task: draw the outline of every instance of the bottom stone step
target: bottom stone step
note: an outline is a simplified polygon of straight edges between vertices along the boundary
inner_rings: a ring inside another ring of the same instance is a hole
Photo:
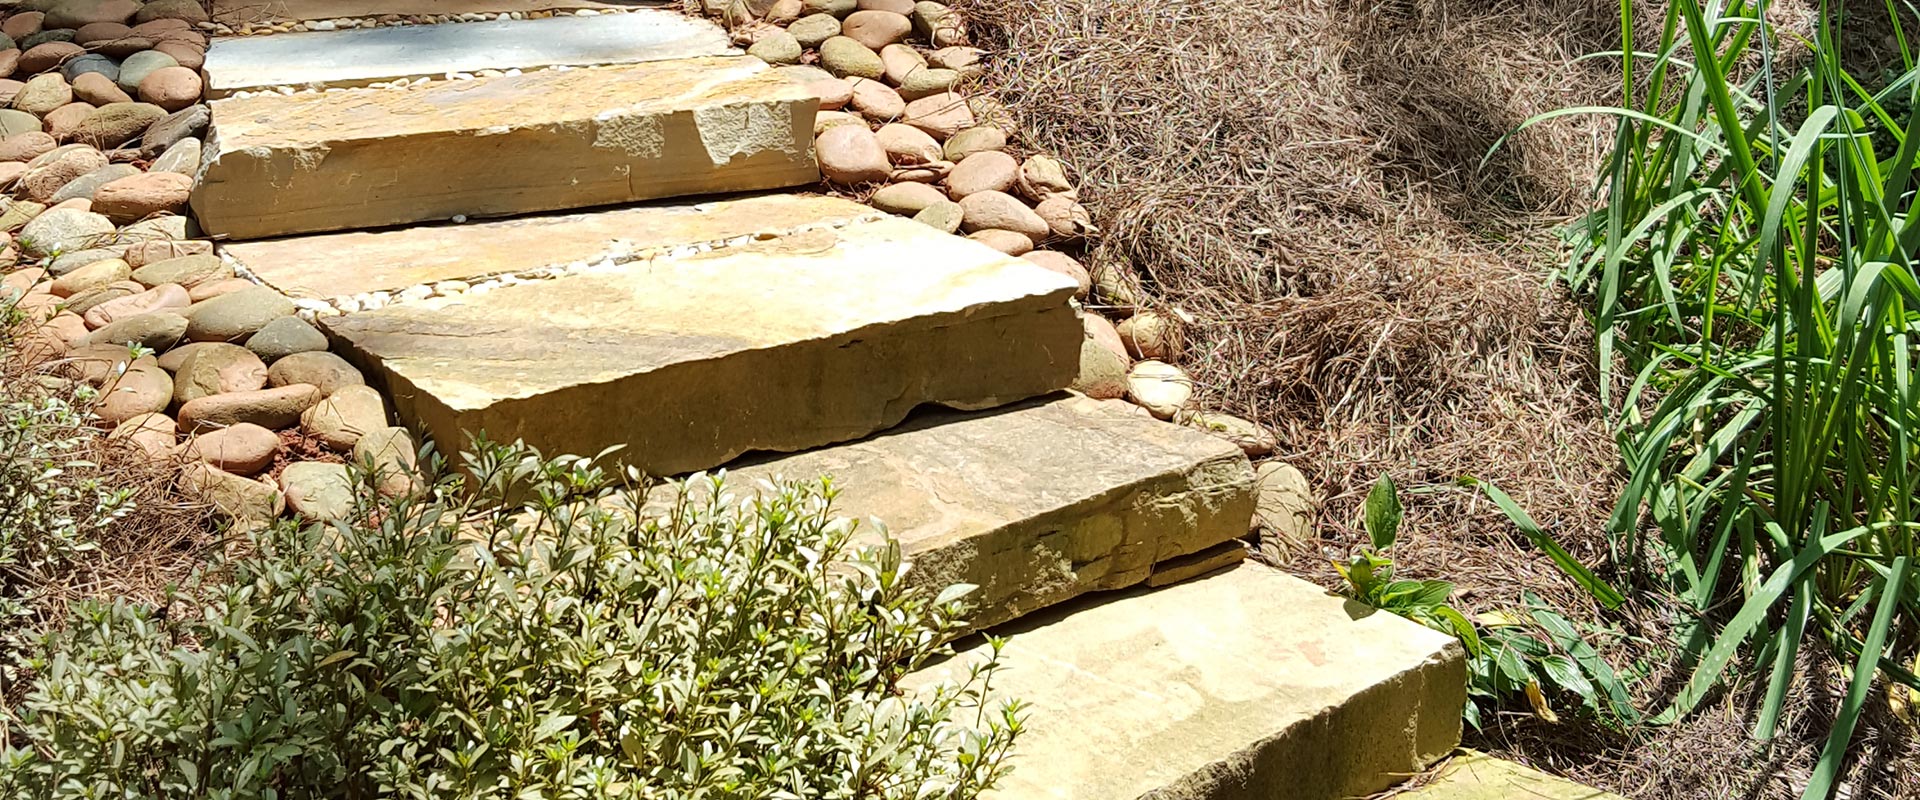
[[[779,478],[808,481],[829,475],[838,491],[835,514],[858,520],[878,520],[900,544],[916,584],[939,588],[958,583],[974,584],[972,624],[986,627],[1091,591],[1124,588],[1149,579],[1157,564],[1207,550],[1246,534],[1254,507],[1251,467],[1237,447],[1220,438],[1153,419],[1129,404],[1063,394],[984,412],[925,409],[900,426],[864,440],[729,467],[729,490],[744,494],[759,481]],[[667,485],[655,490],[654,503],[664,504],[674,491]]]
[[[1132,800],[1144,797],[1186,800],[1329,800],[1367,795],[1404,780],[1452,750],[1459,743],[1466,690],[1466,662],[1457,640],[1398,617],[1330,596],[1314,585],[1249,563],[1212,576],[1164,588],[1081,598],[994,631],[1010,638],[1000,655],[1004,668],[994,679],[995,695],[1020,699],[1027,707],[1025,730],[1014,746],[1013,770],[997,791],[997,797],[1075,800]],[[908,677],[908,689],[965,678],[966,669],[988,658],[985,644]]]
[[[1550,775],[1517,763],[1464,749],[1428,778],[1410,783],[1404,790],[1391,796],[1397,800],[1505,800],[1509,798],[1528,798],[1532,800],[1625,800],[1621,796]]]

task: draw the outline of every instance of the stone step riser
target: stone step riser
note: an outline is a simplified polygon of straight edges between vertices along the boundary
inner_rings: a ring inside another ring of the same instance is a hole
[[[777,188],[818,181],[810,131],[818,100],[751,59],[719,57],[436,82],[400,90],[376,89],[229,98],[212,102],[213,131],[191,206],[210,235],[237,239],[592,207],[648,199]]]
[[[861,441],[728,467],[730,491],[749,492],[762,481],[832,479],[837,491],[835,513],[856,520],[881,520],[886,529],[868,528],[869,540],[891,537],[913,565],[910,580],[933,591],[957,584],[973,584],[969,629],[997,624],[1093,591],[1124,588],[1149,580],[1157,565],[1214,549],[1246,534],[1253,509],[1253,474],[1247,459],[1231,444],[1192,430],[1154,420],[1124,402],[1061,396],[985,412],[931,411],[916,415],[906,424]],[[675,488],[663,485],[651,498],[658,507],[671,503]]]
[[[1033,615],[993,631],[1008,640],[999,657],[1004,669],[994,678],[995,697],[1020,699],[1027,711],[1011,772],[992,797],[1072,800],[1132,800],[1146,797],[1185,800],[1343,800],[1375,793],[1416,774],[1457,746],[1466,694],[1466,662],[1457,641],[1389,613],[1369,613],[1302,581],[1252,564],[1161,589],[1092,596]],[[983,643],[907,678],[909,690],[964,678],[968,669],[988,659],[991,649]]]

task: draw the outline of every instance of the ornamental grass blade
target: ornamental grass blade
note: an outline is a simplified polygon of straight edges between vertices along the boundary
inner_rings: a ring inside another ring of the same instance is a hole
[[[1536,546],[1546,553],[1562,571],[1585,589],[1608,610],[1617,610],[1627,600],[1619,591],[1593,573],[1563,548],[1549,535],[1509,496],[1495,485],[1469,476],[1459,479],[1462,485],[1480,488]]]
[[[1895,558],[1890,574],[1880,584],[1878,609],[1861,651],[1847,695],[1840,710],[1801,800],[1823,800],[1832,797],[1849,742],[1865,705],[1867,694],[1874,680],[1903,591],[1909,559],[1906,555]]]

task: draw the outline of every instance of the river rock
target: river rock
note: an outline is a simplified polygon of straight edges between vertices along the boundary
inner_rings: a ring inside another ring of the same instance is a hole
[[[892,172],[887,155],[872,131],[862,126],[847,125],[833,128],[820,135],[816,142],[816,149],[822,173],[828,180],[841,185],[853,185],[886,181]]]
[[[165,284],[132,296],[99,304],[85,312],[83,318],[90,329],[101,329],[117,321],[160,311],[175,311],[186,308],[191,302],[185,289],[175,284]]]
[[[150,412],[136,415],[118,423],[107,437],[111,441],[124,442],[136,448],[149,459],[157,462],[169,460],[177,452],[177,425],[173,419],[160,412]]]
[[[41,131],[31,131],[0,139],[0,161],[17,162],[30,161],[53,150],[58,147],[58,143],[51,135]]]
[[[924,184],[912,183],[890,184],[875,192],[869,199],[869,204],[882,211],[903,216],[912,216],[932,205],[946,200],[944,194],[935,188]]]
[[[69,183],[91,172],[107,167],[110,163],[103,152],[84,144],[73,144],[56,148],[30,161],[17,185],[27,199],[51,205],[55,196]]]
[[[72,89],[65,78],[56,73],[47,73],[30,78],[11,101],[11,107],[37,115],[44,115],[55,109],[72,102],[74,97]]]
[[[747,53],[770,64],[783,65],[799,64],[804,51],[802,44],[792,35],[785,31],[774,31],[762,36],[747,49]]]
[[[114,231],[113,224],[104,216],[93,212],[70,209],[51,209],[39,215],[22,228],[17,240],[21,250],[31,256],[42,257],[65,251],[83,249],[96,240],[110,237]]]
[[[841,25],[839,20],[830,14],[818,13],[803,17],[788,26],[787,31],[802,48],[817,48],[828,39],[841,34]]]
[[[1313,540],[1314,521],[1317,514],[1317,504],[1311,484],[1299,470],[1278,460],[1261,464],[1255,474],[1256,502],[1254,526],[1275,536],[1284,550],[1291,551],[1308,546]],[[1284,557],[1294,553],[1282,552],[1273,555]]]
[[[117,282],[129,279],[131,268],[124,260],[116,258],[103,258],[66,272],[52,282],[50,290],[56,296],[69,297]]]
[[[15,75],[34,75],[55,69],[68,60],[86,55],[84,47],[64,41],[49,41],[24,47],[16,65]]]
[[[1272,432],[1255,423],[1226,413],[1209,411],[1184,411],[1177,415],[1176,422],[1230,441],[1240,448],[1248,457],[1257,458],[1271,454],[1277,446],[1277,439]]]
[[[102,187],[117,180],[142,174],[139,169],[129,164],[109,164],[70,181],[51,196],[50,203],[58,204],[77,199],[86,199],[91,202],[96,192]]]
[[[100,187],[93,195],[96,211],[117,222],[124,223],[148,217],[160,213],[184,213],[194,182],[188,175],[166,171],[139,173],[136,169],[135,174],[116,179]]]
[[[345,464],[321,462],[299,462],[286,465],[280,475],[288,509],[309,522],[330,522],[348,519],[354,511],[355,486]]]
[[[1024,259],[1074,280],[1079,286],[1076,297],[1085,300],[1091,288],[1091,276],[1087,269],[1073,258],[1057,251],[1043,250],[1035,250],[1020,257]]]
[[[352,455],[354,464],[370,467],[377,478],[377,489],[382,496],[399,497],[414,493],[423,487],[418,477],[417,450],[414,440],[404,427],[388,427],[365,434],[355,446]]]
[[[1045,240],[1051,232],[1045,220],[1017,198],[1000,191],[980,191],[958,199],[965,213],[963,229],[969,232],[993,229],[1013,231],[1025,235],[1034,243]]]
[[[211,253],[182,256],[149,263],[134,270],[131,274],[132,279],[148,286],[172,283],[190,288],[203,282],[234,277],[233,268]]]
[[[1160,361],[1148,360],[1136,363],[1128,375],[1127,399],[1145,408],[1157,418],[1170,419],[1187,405],[1193,395],[1193,382],[1181,368]]]
[[[297,425],[303,412],[321,400],[323,396],[314,386],[307,384],[292,384],[257,390],[209,395],[190,401],[179,408],[178,419],[183,431],[196,432],[245,423],[251,423],[272,430],[283,430]]]
[[[1115,354],[1112,350],[1088,337],[1083,339],[1080,360],[1080,370],[1072,386],[1073,389],[1096,399],[1118,399],[1124,397],[1127,389],[1127,374],[1129,365],[1124,355]]]
[[[275,361],[269,369],[269,385],[276,387],[297,384],[305,384],[315,386],[324,397],[334,394],[346,387],[366,384],[363,374],[337,355],[324,351],[312,351],[287,355]]]
[[[309,323],[293,315],[274,320],[246,340],[245,347],[269,365],[284,357],[298,353],[324,351],[328,348],[328,338]]]
[[[116,424],[146,414],[164,412],[172,397],[172,380],[168,374],[153,364],[134,363],[129,365],[124,373],[115,378],[110,378],[102,388],[101,398],[95,409],[95,414],[107,422]]]
[[[957,201],[971,195],[986,191],[1005,192],[1012,188],[1019,174],[1019,162],[1004,152],[988,150],[975,153],[958,162],[947,178],[947,186],[950,197]]]
[[[164,351],[180,341],[185,334],[187,323],[185,317],[169,311],[157,311],[131,317],[123,318],[95,330],[88,338],[87,344],[139,345],[155,351]]]
[[[176,58],[158,50],[146,50],[128,56],[121,64],[119,77],[116,83],[123,91],[137,96],[141,84],[148,76],[161,69],[180,66]]]
[[[71,84],[83,75],[96,74],[110,82],[118,76],[119,71],[117,62],[107,56],[96,53],[90,53],[71,60],[62,65],[58,74]]]
[[[150,0],[137,11],[133,18],[136,23],[149,23],[159,20],[178,20],[183,22],[196,24],[208,22],[209,16],[203,4],[198,0]]]
[[[119,88],[109,76],[98,72],[87,72],[74,77],[72,85],[74,96],[97,107],[113,103],[131,102],[133,98]]]
[[[860,78],[852,79],[853,91],[851,102],[852,107],[866,118],[875,122],[888,122],[904,114],[906,103],[892,88],[877,80]]]
[[[908,103],[903,121],[928,133],[937,139],[943,141],[963,130],[976,126],[974,114],[962,96],[952,92],[942,92],[917,99]]]
[[[204,343],[185,358],[174,373],[173,403],[180,405],[207,396],[233,392],[254,391],[265,387],[267,380],[267,366],[259,357],[244,347],[222,343]]]
[[[910,165],[925,164],[941,160],[942,150],[939,143],[923,131],[908,125],[895,123],[882,126],[875,135],[893,165]]]
[[[87,24],[104,22],[125,23],[141,10],[141,3],[136,0],[62,0],[50,7],[46,12],[42,23],[45,28],[78,28]]]
[[[871,51],[877,51],[886,46],[904,40],[912,30],[912,22],[905,16],[895,12],[876,10],[862,10],[855,12],[842,21],[841,35],[857,42]]]
[[[57,140],[65,142],[73,142],[80,127],[96,108],[91,103],[76,101],[62,106],[45,115],[44,119],[46,131]]]
[[[968,234],[969,239],[982,243],[1009,256],[1021,256],[1033,250],[1035,242],[1024,233],[1000,229],[989,228],[974,231]]]
[[[203,104],[189,107],[165,116],[149,125],[141,139],[140,149],[142,157],[155,158],[181,140],[200,137],[209,126],[211,115],[207,106]]]
[[[260,473],[272,465],[281,448],[279,437],[272,431],[260,426],[248,423],[241,423],[234,426],[202,432],[189,441],[183,451],[185,458],[203,462],[230,473],[249,476]]]
[[[820,45],[821,66],[836,77],[849,78],[857,77],[878,80],[884,76],[884,64],[873,50],[855,40],[844,35],[840,35],[828,39]]]
[[[137,96],[140,101],[154,104],[170,112],[179,111],[198,103],[203,93],[203,84],[199,71],[183,66],[172,66],[155,70],[139,83]]]
[[[943,199],[938,202],[932,203],[913,216],[914,220],[949,234],[958,232],[964,220],[964,210],[958,203]]]
[[[340,452],[349,452],[365,433],[388,427],[388,416],[384,401],[379,393],[371,387],[361,385],[344,387],[302,414],[302,431],[328,448]]]
[[[193,341],[243,341],[276,318],[293,315],[296,309],[294,302],[271,288],[261,286],[216,297],[196,305],[188,314],[189,324],[186,337]]]
[[[120,103],[116,102],[101,106],[90,113],[73,132],[74,140],[105,148],[115,148],[125,143],[141,138],[151,125],[165,118],[167,111],[156,105],[142,102]]]
[[[179,483],[182,492],[189,497],[210,506],[242,528],[250,528],[270,523],[286,510],[284,497],[276,487],[267,483],[226,472],[204,462],[196,461],[183,468]]]
[[[138,268],[173,259],[197,255],[212,255],[211,242],[200,240],[157,240],[135,241],[126,246],[123,252],[123,256],[130,266]]]

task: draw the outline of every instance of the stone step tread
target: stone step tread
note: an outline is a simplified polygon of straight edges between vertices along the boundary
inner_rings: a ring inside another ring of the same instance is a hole
[[[678,251],[597,271],[388,306],[321,320],[342,350],[387,383],[402,417],[431,434],[450,452],[465,444],[466,432],[483,431],[498,442],[521,439],[550,453],[598,453],[609,445],[625,444],[624,461],[662,475],[715,467],[753,450],[790,452],[858,438],[894,425],[922,403],[984,409],[1059,390],[1070,383],[1078,369],[1080,327],[1070,302],[1075,285],[1055,273],[906,219],[888,218],[760,239],[706,251]],[[848,202],[815,197],[826,219],[849,217]],[[759,208],[767,197],[727,201]]]
[[[378,292],[396,293],[413,287],[454,280],[474,281],[495,276],[534,273],[550,268],[642,259],[701,244],[720,244],[743,237],[771,238],[884,217],[879,211],[848,201],[806,194],[769,194],[745,199],[669,205],[643,205],[567,214],[550,214],[454,224],[426,225],[371,231],[352,231],[221,244],[221,253],[255,277],[295,299],[341,299]]]
[[[232,25],[268,21],[292,21],[389,16],[435,16],[480,13],[488,14],[522,12],[616,9],[665,5],[671,0],[615,0],[611,2],[596,0],[211,0],[212,19]]]
[[[1625,800],[1621,796],[1548,774],[1520,764],[1470,750],[1462,750],[1449,760],[1430,777],[1410,782],[1405,789],[1390,795],[1397,800],[1507,800],[1511,798],[1530,798],[1534,800]]]
[[[204,67],[209,97],[225,97],[236,92],[282,86],[356,87],[378,82],[483,70],[537,69],[555,66],[613,65],[738,53],[720,26],[670,10],[646,9],[628,13],[588,17],[562,16],[544,19],[364,28],[220,39],[211,44]]]
[[[191,201],[202,228],[213,236],[237,239],[592,207],[677,196],[782,188],[818,181],[811,130],[818,99],[754,58],[708,57],[426,83],[415,87],[232,97],[211,102],[213,133]]]
[[[1211,548],[1245,535],[1253,512],[1253,472],[1240,449],[1221,439],[1152,418],[1124,401],[1100,401],[1077,395],[1057,395],[986,412],[925,411],[890,430],[863,440],[775,458],[760,458],[728,466],[730,492],[749,492],[762,481],[831,479],[838,492],[834,513],[856,520],[879,520],[913,566],[912,579],[925,586],[975,584],[973,625],[993,625],[1092,591],[1124,588],[1147,580],[1157,564]],[[653,501],[664,505],[675,496],[673,485],[656,488]]]
[[[993,796],[1069,800],[1133,800],[1137,798],[1313,800],[1358,797],[1387,788],[1450,752],[1459,742],[1467,669],[1458,641],[1388,613],[1372,613],[1303,581],[1259,565],[1245,565],[1170,587],[1085,597],[1003,626],[994,632],[1007,638],[993,692],[1022,700],[1028,713],[1011,772]],[[990,654],[984,643],[909,676],[908,689],[959,679]]]

